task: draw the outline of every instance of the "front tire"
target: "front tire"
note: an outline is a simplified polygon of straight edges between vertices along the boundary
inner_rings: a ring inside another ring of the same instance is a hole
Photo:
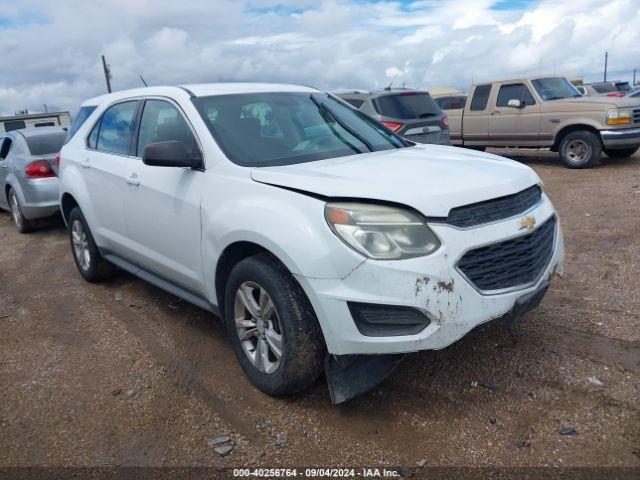
[[[36,226],[35,222],[27,219],[24,217],[19,199],[14,189],[10,188],[8,196],[8,199],[10,210],[12,220],[18,232],[23,234],[28,233],[34,230]]]
[[[569,168],[588,168],[597,165],[600,161],[602,154],[602,145],[597,135],[589,131],[575,131],[567,134],[561,141],[558,149],[562,160],[565,166]]]
[[[89,282],[96,283],[112,277],[115,272],[115,267],[104,259],[100,254],[86,221],[79,207],[75,207],[71,212],[68,220],[70,240],[73,257],[77,267],[83,278]]]
[[[313,309],[300,286],[287,269],[270,254],[264,253],[243,260],[234,267],[227,282],[224,306],[224,318],[236,356],[245,373],[256,387],[270,395],[288,395],[304,390],[316,381],[322,372],[326,350],[321,330]]]
[[[616,149],[604,149],[604,153],[611,158],[625,158],[630,157],[634,155],[638,152],[639,148],[637,146],[636,148]]]

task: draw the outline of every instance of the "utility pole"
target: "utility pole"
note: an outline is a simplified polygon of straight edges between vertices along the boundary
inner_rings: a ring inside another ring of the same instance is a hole
[[[632,85],[635,86],[636,84],[636,78],[637,68],[634,68],[633,73],[633,80]]]
[[[605,55],[604,72],[604,77],[603,81],[606,82],[607,78],[607,74],[608,58],[608,53],[606,50]]]
[[[100,57],[102,58],[103,69],[105,77],[107,88],[108,93],[112,93],[111,84],[110,82],[111,78],[110,67],[106,62],[104,54]]]

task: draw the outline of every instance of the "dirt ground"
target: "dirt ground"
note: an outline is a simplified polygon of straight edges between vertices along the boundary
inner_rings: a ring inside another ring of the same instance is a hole
[[[343,406],[332,406],[323,381],[296,398],[272,399],[252,387],[237,364],[223,328],[214,316],[124,273],[112,281],[95,285],[84,282],[75,269],[63,224],[57,221],[30,235],[18,235],[5,212],[0,213],[0,466],[62,466],[95,465],[261,467],[268,466],[409,466],[425,458],[427,466],[640,466],[640,156],[624,160],[605,160],[601,167],[576,172],[562,167],[554,154],[498,152],[525,162],[539,173],[564,225],[567,258],[565,278],[556,278],[541,306],[509,331],[496,322],[482,326],[443,351],[411,354],[392,377],[376,390]],[[233,452],[222,458],[207,441],[222,435],[230,435]],[[561,435],[560,430],[572,428],[578,435]]]

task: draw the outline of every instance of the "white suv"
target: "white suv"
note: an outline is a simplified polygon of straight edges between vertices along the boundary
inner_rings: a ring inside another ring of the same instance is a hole
[[[311,385],[325,368],[335,403],[368,389],[390,371],[398,355],[384,355],[447,347],[479,324],[501,316],[511,321],[539,303],[554,273],[563,271],[563,240],[559,221],[537,175],[528,167],[497,156],[452,147],[411,144],[334,96],[303,86],[238,83],[146,88],[114,93],[85,102],[88,111],[96,107],[60,152],[61,208],[69,229],[73,254],[81,275],[91,283],[107,277],[117,266],[224,318],[239,362],[255,386],[273,395],[290,394]]]

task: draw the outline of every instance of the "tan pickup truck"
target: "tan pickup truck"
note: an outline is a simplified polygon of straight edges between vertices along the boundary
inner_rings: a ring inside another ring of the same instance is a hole
[[[609,157],[620,158],[633,155],[640,147],[640,98],[592,97],[583,97],[565,77],[533,77],[472,85],[466,102],[448,102],[452,105],[463,108],[446,109],[452,145],[481,149],[492,146],[503,147],[548,148],[558,152],[565,165],[571,168],[585,168],[599,163],[603,150]]]

